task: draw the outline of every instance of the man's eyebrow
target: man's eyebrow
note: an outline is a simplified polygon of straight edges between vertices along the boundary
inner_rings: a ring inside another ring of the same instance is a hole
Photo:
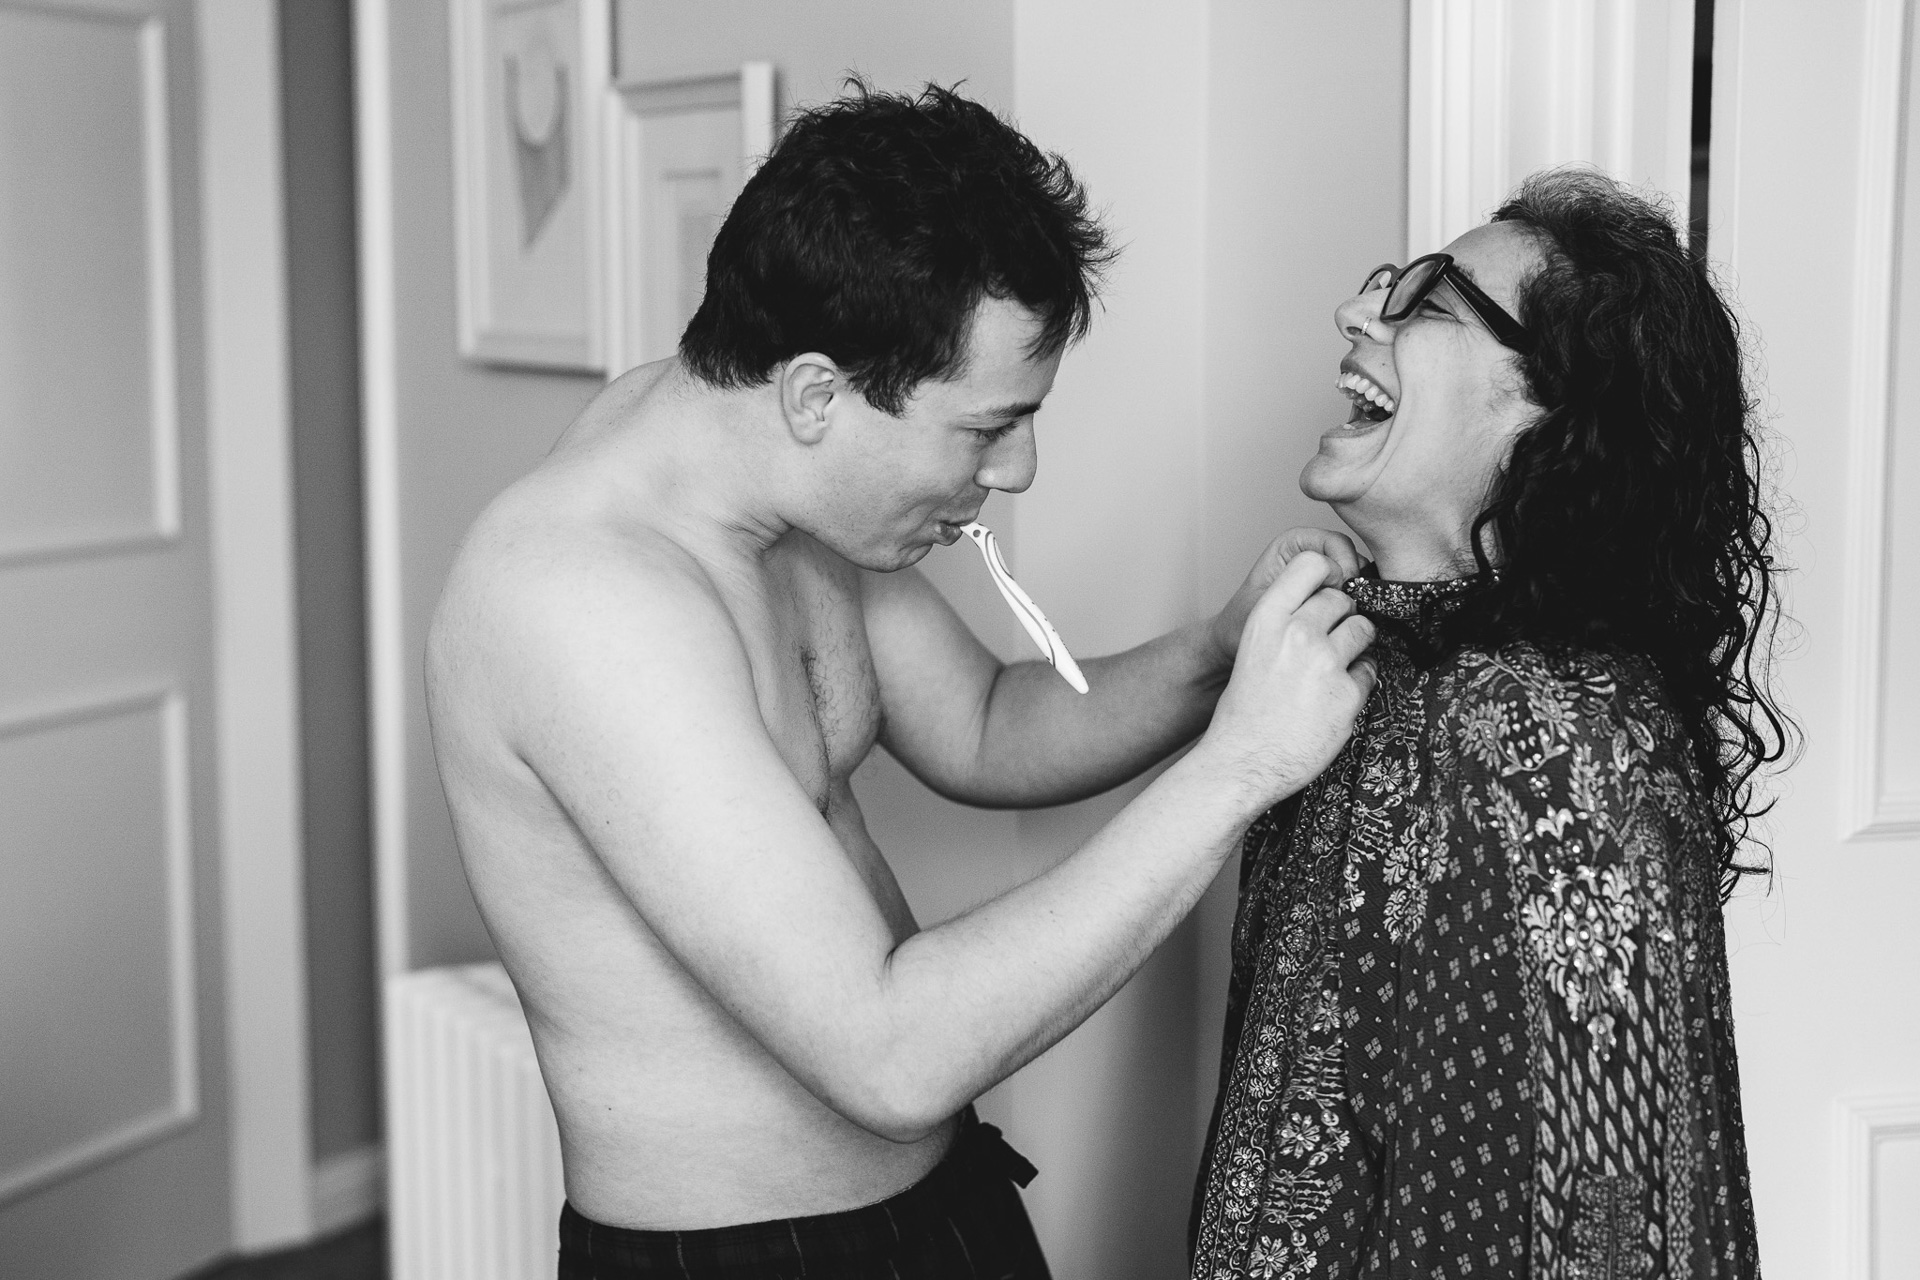
[[[1042,407],[1040,401],[1034,401],[984,409],[965,415],[971,420],[997,420],[1022,418],[1034,414]]]

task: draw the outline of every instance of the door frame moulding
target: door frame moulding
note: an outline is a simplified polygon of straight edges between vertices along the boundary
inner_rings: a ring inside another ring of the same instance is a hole
[[[277,7],[197,0],[194,6],[200,67],[200,134],[211,553],[214,595],[219,846],[225,963],[232,1230],[235,1248],[250,1252],[311,1239],[313,1227],[304,873],[283,172]]]
[[[1841,1224],[1837,1275],[1840,1280],[1892,1280],[1876,1274],[1874,1255],[1876,1174],[1874,1157],[1879,1146],[1896,1141],[1920,1141],[1920,1094],[1892,1097],[1841,1099],[1837,1109],[1840,1175],[1836,1182],[1840,1199],[1837,1217]]]
[[[407,848],[406,676],[403,584],[399,514],[399,434],[395,217],[389,0],[353,0],[355,156],[359,275],[363,466],[368,641],[372,832],[375,868],[377,957],[381,981],[412,969]]]
[[[1850,390],[1848,417],[1848,516],[1845,567],[1844,663],[1847,722],[1847,776],[1843,835],[1850,839],[1920,836],[1920,791],[1890,787],[1884,756],[1887,599],[1891,570],[1892,407],[1900,220],[1906,193],[1902,191],[1903,127],[1911,69],[1906,67],[1910,20],[1904,0],[1867,0],[1857,175]]]
[[[1408,257],[1433,251],[1486,218],[1519,179],[1538,167],[1563,163],[1592,163],[1668,195],[1684,219],[1689,183],[1693,18],[1691,0],[1411,0],[1409,18],[1408,175]],[[1665,76],[1639,79],[1645,31],[1665,49]],[[1640,109],[1649,91],[1657,89],[1664,113],[1653,130]]]
[[[1509,145],[1507,0],[1412,0],[1409,16],[1409,104],[1408,259],[1439,248],[1491,210],[1486,192],[1505,187],[1505,157]]]

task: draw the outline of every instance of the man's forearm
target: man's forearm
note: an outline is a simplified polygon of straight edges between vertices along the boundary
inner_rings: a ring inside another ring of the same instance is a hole
[[[883,989],[886,1051],[870,1067],[876,1105],[889,1136],[908,1140],[938,1123],[1068,1034],[1130,978],[1191,909],[1235,847],[1247,824],[1278,797],[1249,778],[1236,777],[1207,757],[1189,756],[1169,769],[1076,853],[1047,873],[953,920],[903,941],[889,959]]]
[[[1024,662],[1003,667],[988,696],[977,755],[965,787],[949,789],[954,798],[991,807],[1037,807],[1071,802],[1107,790],[1139,774],[1203,732],[1232,668],[1203,623],[1192,624],[1122,653],[1085,662],[1089,693],[1077,694],[1044,662]]]

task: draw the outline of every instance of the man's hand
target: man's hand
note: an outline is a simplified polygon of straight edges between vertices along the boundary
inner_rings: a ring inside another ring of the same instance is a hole
[[[1241,587],[1212,620],[1209,633],[1212,645],[1219,654],[1223,673],[1234,663],[1248,616],[1288,564],[1301,554],[1311,552],[1325,558],[1332,566],[1324,585],[1335,588],[1361,571],[1362,562],[1352,541],[1343,534],[1316,528],[1294,528],[1277,537],[1258,558]]]
[[[1233,673],[1194,756],[1204,753],[1209,763],[1245,780],[1270,803],[1299,789],[1325,769],[1351,734],[1354,721],[1374,687],[1374,670],[1361,656],[1375,636],[1371,622],[1355,613],[1351,599],[1327,585],[1350,576],[1345,567],[1313,550],[1295,553],[1247,615]]]

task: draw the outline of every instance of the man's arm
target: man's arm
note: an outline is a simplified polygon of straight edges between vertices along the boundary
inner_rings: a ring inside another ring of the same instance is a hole
[[[922,782],[948,798],[985,807],[1035,807],[1072,802],[1129,780],[1202,732],[1230,673],[1246,616],[1290,560],[1303,552],[1316,552],[1335,564],[1330,586],[1359,572],[1360,560],[1345,536],[1317,529],[1296,529],[1273,541],[1220,613],[1117,655],[1082,662],[1090,692],[1079,695],[1043,661],[1003,663],[984,647],[926,578],[916,571],[864,575],[867,628],[885,715],[882,741]]]
[[[1236,673],[1206,738],[1082,848],[1046,874],[961,917],[897,943],[855,868],[761,726],[748,659],[725,611],[687,574],[636,587],[630,570],[546,570],[515,586],[513,606],[471,626],[509,699],[497,711],[516,750],[554,794],[651,929],[710,994],[816,1096],[860,1126],[896,1140],[915,1140],[1076,1026],[1130,976],[1192,906],[1253,816],[1318,773],[1342,743],[1372,681],[1359,656],[1372,634],[1342,595],[1319,589],[1331,566],[1303,556],[1250,615]]]

